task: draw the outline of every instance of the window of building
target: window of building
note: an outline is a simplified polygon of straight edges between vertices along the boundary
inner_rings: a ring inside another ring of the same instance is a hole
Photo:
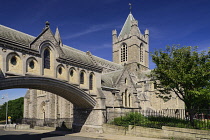
[[[140,62],[143,62],[143,44],[141,44],[140,47]]]
[[[127,98],[127,90],[125,90],[125,97],[124,95],[125,99],[125,107],[129,106],[128,105]]]
[[[84,84],[84,73],[83,70],[80,74],[80,84]]]
[[[62,73],[62,67],[59,67],[58,72],[61,76]]]
[[[32,69],[34,69],[35,64],[33,60],[32,59],[29,63],[29,67]]]
[[[132,107],[132,99],[131,94],[129,94],[126,88],[125,93],[124,91],[121,95],[122,101],[122,105],[125,107]]]
[[[128,97],[128,106],[131,107],[131,94],[129,94]]]
[[[14,56],[13,56],[10,61],[10,62],[12,65],[16,65],[17,63],[17,58]]]
[[[70,71],[70,75],[72,78],[74,74],[74,70],[72,68]]]
[[[125,78],[125,84],[127,84],[127,78]]]
[[[44,68],[50,69],[50,53],[49,49],[45,49],[44,54]]]
[[[122,99],[122,105],[125,106],[124,103],[125,103],[124,98],[124,91],[121,96],[123,97],[121,97]]]
[[[93,74],[91,72],[89,79],[89,89],[92,90],[93,90]]]
[[[126,62],[127,60],[127,44],[123,43],[121,47],[121,62]]]

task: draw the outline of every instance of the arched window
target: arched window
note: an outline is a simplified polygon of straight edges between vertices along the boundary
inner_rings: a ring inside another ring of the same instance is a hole
[[[125,97],[124,95],[125,99],[125,106],[128,106],[127,97],[127,90],[125,90]]]
[[[121,47],[121,62],[126,62],[127,60],[127,44],[123,43]]]
[[[61,76],[62,73],[62,67],[59,67],[58,72]]]
[[[131,94],[129,94],[128,99],[128,106],[131,107]]]
[[[125,78],[125,84],[127,84],[127,78]]]
[[[44,68],[50,69],[50,53],[49,49],[45,49],[44,52]]]
[[[29,67],[32,69],[34,69],[35,65],[34,60],[31,60],[29,63]]]
[[[121,97],[122,95],[122,105],[125,106],[124,103],[125,103],[124,98],[124,93],[122,93]]]
[[[83,70],[80,74],[80,84],[84,84],[84,73]]]
[[[91,73],[89,77],[89,90],[93,90],[93,74]]]
[[[74,70],[72,68],[70,71],[70,76],[73,77],[74,75]]]
[[[143,44],[140,44],[140,62],[143,62]]]

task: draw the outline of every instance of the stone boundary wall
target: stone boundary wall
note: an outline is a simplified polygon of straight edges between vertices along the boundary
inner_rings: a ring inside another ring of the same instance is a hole
[[[210,140],[210,131],[206,130],[202,130],[190,129],[183,128],[171,127],[163,126],[162,129],[148,128],[147,127],[135,126],[135,127],[130,125],[127,129],[125,127],[112,125],[106,124],[104,124],[103,127],[103,132],[105,133],[121,135],[138,136],[146,137],[161,138],[177,139],[188,140]]]
[[[23,124],[19,124],[21,125],[16,125],[16,128],[14,129],[23,130],[27,130],[31,129],[30,126],[31,125]]]

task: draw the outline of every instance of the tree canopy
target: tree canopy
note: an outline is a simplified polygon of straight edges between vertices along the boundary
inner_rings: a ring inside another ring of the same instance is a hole
[[[23,117],[23,113],[24,99],[25,98],[21,97],[20,98],[13,100],[8,101],[8,116],[11,116],[12,121],[15,122],[16,122],[17,119],[22,119]],[[6,116],[6,101],[0,108],[0,120],[5,120]]]
[[[210,52],[201,51],[200,54],[197,50],[197,47],[186,46],[182,47],[176,46],[169,47],[169,46],[164,50],[156,50],[152,55],[152,61],[156,64],[156,68],[152,72],[151,76],[155,78],[155,83],[157,90],[157,95],[167,101],[171,98],[171,92],[175,93],[179,98],[181,100],[184,102],[187,109],[195,109],[208,107],[209,109],[210,103]]]

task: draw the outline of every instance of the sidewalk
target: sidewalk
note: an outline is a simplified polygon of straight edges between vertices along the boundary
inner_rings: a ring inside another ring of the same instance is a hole
[[[103,134],[95,133],[85,133],[87,132],[73,133],[69,134],[69,132],[62,131],[58,131],[42,130],[37,130],[31,129],[29,130],[11,130],[13,131],[22,131],[34,133],[47,133],[58,134],[62,134],[68,137],[69,136],[77,136],[82,137],[95,138],[109,140],[170,140],[168,139],[153,138],[139,137],[132,136],[118,135],[109,134],[101,133]],[[10,131],[10,130],[6,130],[9,131]]]
[[[71,136],[76,136],[85,137],[94,138],[98,138],[108,140],[169,140],[167,139],[152,138],[140,137],[131,136],[119,135],[108,134],[102,133],[103,134],[91,133],[87,133],[82,132],[78,133],[68,134],[67,137],[68,135]]]

